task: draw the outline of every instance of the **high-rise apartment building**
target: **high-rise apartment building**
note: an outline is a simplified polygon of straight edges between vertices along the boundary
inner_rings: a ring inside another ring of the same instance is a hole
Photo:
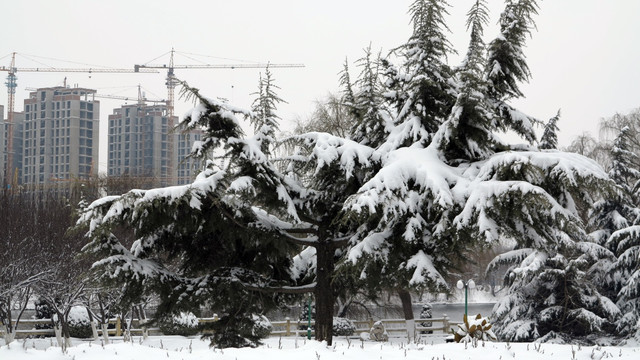
[[[156,184],[165,185],[172,185],[173,172],[171,171],[170,154],[172,150],[169,141],[169,119],[166,105],[159,104],[149,105],[143,102],[131,105],[125,105],[120,108],[114,109],[113,114],[109,115],[108,134],[108,176],[114,176],[129,175],[153,178]]]
[[[0,150],[2,150],[0,156],[0,183],[10,186],[13,184],[19,184],[21,179],[22,161],[22,142],[25,114],[22,112],[13,112],[13,141],[10,150],[9,145],[8,136],[9,132],[7,120],[4,117],[4,107],[0,105]],[[7,161],[11,155],[12,162]],[[11,169],[7,168],[11,165]]]
[[[22,145],[21,181],[25,185],[44,185],[76,179],[85,179],[98,173],[99,117],[100,103],[94,99],[95,90],[83,88],[52,87],[38,89],[30,94],[28,99],[24,100],[24,122],[21,141],[15,141],[14,146],[18,142]]]
[[[176,172],[176,183],[179,185],[187,184],[192,182],[197,174],[203,169],[204,165],[203,161],[191,158],[187,158],[193,147],[194,143],[202,141],[203,131],[199,130],[192,130],[188,132],[180,134],[176,136],[176,152],[175,156]]]
[[[170,127],[170,123],[177,124],[178,118],[169,119],[167,106],[163,104],[149,104],[142,101],[135,104],[126,105],[113,110],[113,114],[109,115],[108,160],[108,176],[115,176],[129,175],[149,178],[148,184],[155,186],[167,186],[188,183],[192,181],[200,163],[184,157],[189,154],[194,141],[199,141],[201,136],[200,132],[193,131],[186,134],[172,133]]]

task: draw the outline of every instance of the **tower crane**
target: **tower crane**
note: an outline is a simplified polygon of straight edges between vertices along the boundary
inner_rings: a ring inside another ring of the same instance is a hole
[[[146,64],[134,65],[134,72],[141,72],[147,69],[166,69],[167,71],[166,84],[168,92],[167,103],[167,109],[170,117],[172,117],[174,113],[174,89],[179,84],[178,80],[175,76],[175,69],[229,69],[270,68],[301,68],[306,66],[303,64],[274,64],[270,63],[232,64],[211,64],[189,65],[174,65],[174,55],[175,51],[173,48],[170,52],[170,59],[168,67],[166,64],[160,65]]]
[[[174,110],[175,96],[174,91],[179,82],[175,74],[175,69],[183,69],[187,70],[198,69],[233,69],[240,68],[245,69],[254,68],[301,68],[306,66],[303,64],[282,64],[262,63],[240,64],[211,64],[189,65],[174,65],[174,59],[175,49],[170,50],[170,58],[168,66],[166,64],[160,65],[146,64],[134,65],[134,71],[139,72],[148,69],[167,69],[166,83],[168,96],[166,104],[169,120],[169,129],[174,129]],[[173,154],[173,142],[169,141],[169,153]],[[173,170],[173,156],[170,155],[169,168]]]
[[[17,72],[50,72],[75,73],[157,73],[157,70],[150,69],[146,69],[142,71],[119,68],[64,68],[48,67],[38,68],[17,68],[15,62],[16,52],[12,52],[11,62],[9,67],[1,66],[0,71],[4,71],[8,72],[7,81],[6,83],[8,96],[8,108],[6,124],[7,129],[6,133],[7,139],[7,162],[5,165],[5,176],[6,184],[12,184],[13,162],[13,134],[15,99],[15,93],[17,86]]]

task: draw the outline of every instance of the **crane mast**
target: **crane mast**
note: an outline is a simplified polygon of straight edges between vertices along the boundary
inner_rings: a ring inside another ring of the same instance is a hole
[[[7,138],[7,160],[5,166],[5,186],[13,183],[13,158],[14,154],[13,149],[13,137],[14,131],[13,127],[14,117],[14,113],[15,93],[17,85],[17,77],[15,74],[15,58],[16,52],[12,53],[12,58],[10,68],[11,69],[7,77],[7,81],[6,83],[8,95],[8,105],[7,122],[6,126],[7,130],[6,134]]]

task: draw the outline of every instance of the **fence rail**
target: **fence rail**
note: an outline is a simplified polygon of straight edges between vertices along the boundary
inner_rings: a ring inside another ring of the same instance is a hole
[[[38,325],[44,326],[53,324],[50,319],[24,319],[19,322],[20,329],[15,330],[16,338],[23,338],[31,336],[55,336],[54,329],[34,329]],[[307,334],[307,330],[301,327],[309,325],[307,321],[294,321],[288,319],[281,321],[272,321],[273,330],[270,334],[271,337],[302,336]],[[441,332],[447,334],[451,332],[450,328],[456,324],[450,322],[449,317],[445,316],[443,318],[421,319],[415,319],[415,331],[420,332],[424,331]],[[380,320],[389,334],[407,333],[406,322],[404,319],[384,319]],[[163,335],[158,327],[143,328],[139,319],[133,319],[129,331],[131,335],[142,336],[145,329],[149,335]],[[109,324],[114,326],[107,330],[109,336],[122,336],[125,330],[125,321],[119,318],[109,319]],[[370,319],[352,321],[356,327],[355,335],[360,334],[362,332],[368,332],[376,321]],[[199,318],[199,323],[205,323],[218,321],[217,317],[211,318]],[[430,322],[434,325],[439,323],[442,326],[434,326],[424,327],[419,324],[423,322]],[[102,336],[102,329],[97,327],[98,334]],[[4,335],[4,328],[0,328],[0,336]],[[315,325],[314,320],[310,324]],[[31,329],[25,329],[25,327],[31,327]]]

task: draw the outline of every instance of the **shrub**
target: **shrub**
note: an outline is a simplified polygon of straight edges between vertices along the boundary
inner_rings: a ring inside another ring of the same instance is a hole
[[[256,347],[261,345],[261,339],[266,338],[272,332],[272,326],[269,320],[263,315],[248,314],[248,316],[233,316],[227,315],[223,316],[216,322],[207,324],[210,329],[214,333],[206,336],[211,338],[213,346],[221,348],[229,348]]]
[[[168,315],[158,320],[158,325],[161,331],[165,335],[176,335],[189,336],[197,334],[199,331],[199,326],[197,317],[192,312],[181,312],[177,314]]]
[[[356,329],[355,324],[350,320],[345,318],[337,317],[333,317],[333,325],[332,332],[334,336],[350,336],[354,334]]]
[[[88,312],[86,308],[81,306],[75,306],[70,309],[67,320],[68,325],[69,329],[69,336],[77,338],[92,338],[93,336],[90,323],[90,318]]]

